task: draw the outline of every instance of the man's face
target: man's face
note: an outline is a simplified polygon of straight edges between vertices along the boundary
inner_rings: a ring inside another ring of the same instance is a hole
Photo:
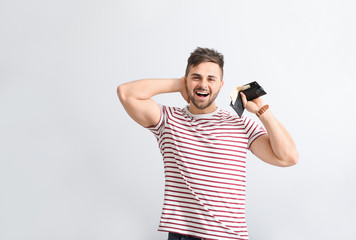
[[[218,64],[210,62],[205,62],[191,68],[188,74],[187,79],[187,92],[189,97],[192,104],[189,110],[193,113],[198,114],[210,113],[216,110],[215,100],[220,90],[223,85],[222,75],[222,71]]]

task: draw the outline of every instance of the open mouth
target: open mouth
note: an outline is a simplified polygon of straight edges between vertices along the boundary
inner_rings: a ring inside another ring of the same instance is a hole
[[[207,97],[210,95],[208,94],[210,93],[201,91],[197,91],[195,92],[198,97]]]

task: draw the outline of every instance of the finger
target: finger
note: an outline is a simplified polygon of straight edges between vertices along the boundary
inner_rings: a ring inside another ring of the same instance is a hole
[[[244,93],[242,92],[240,92],[241,98],[242,98],[243,106],[246,107],[247,101],[247,99]]]

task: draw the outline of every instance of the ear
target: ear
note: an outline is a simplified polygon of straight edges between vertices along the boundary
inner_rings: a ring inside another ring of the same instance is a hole
[[[222,81],[221,79],[221,87],[223,87],[224,83],[223,79]]]

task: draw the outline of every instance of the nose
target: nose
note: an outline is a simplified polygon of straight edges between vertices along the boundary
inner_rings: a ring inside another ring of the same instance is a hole
[[[208,83],[208,79],[206,78],[202,78],[201,83],[200,81],[200,86],[205,89],[206,87],[207,89]]]

